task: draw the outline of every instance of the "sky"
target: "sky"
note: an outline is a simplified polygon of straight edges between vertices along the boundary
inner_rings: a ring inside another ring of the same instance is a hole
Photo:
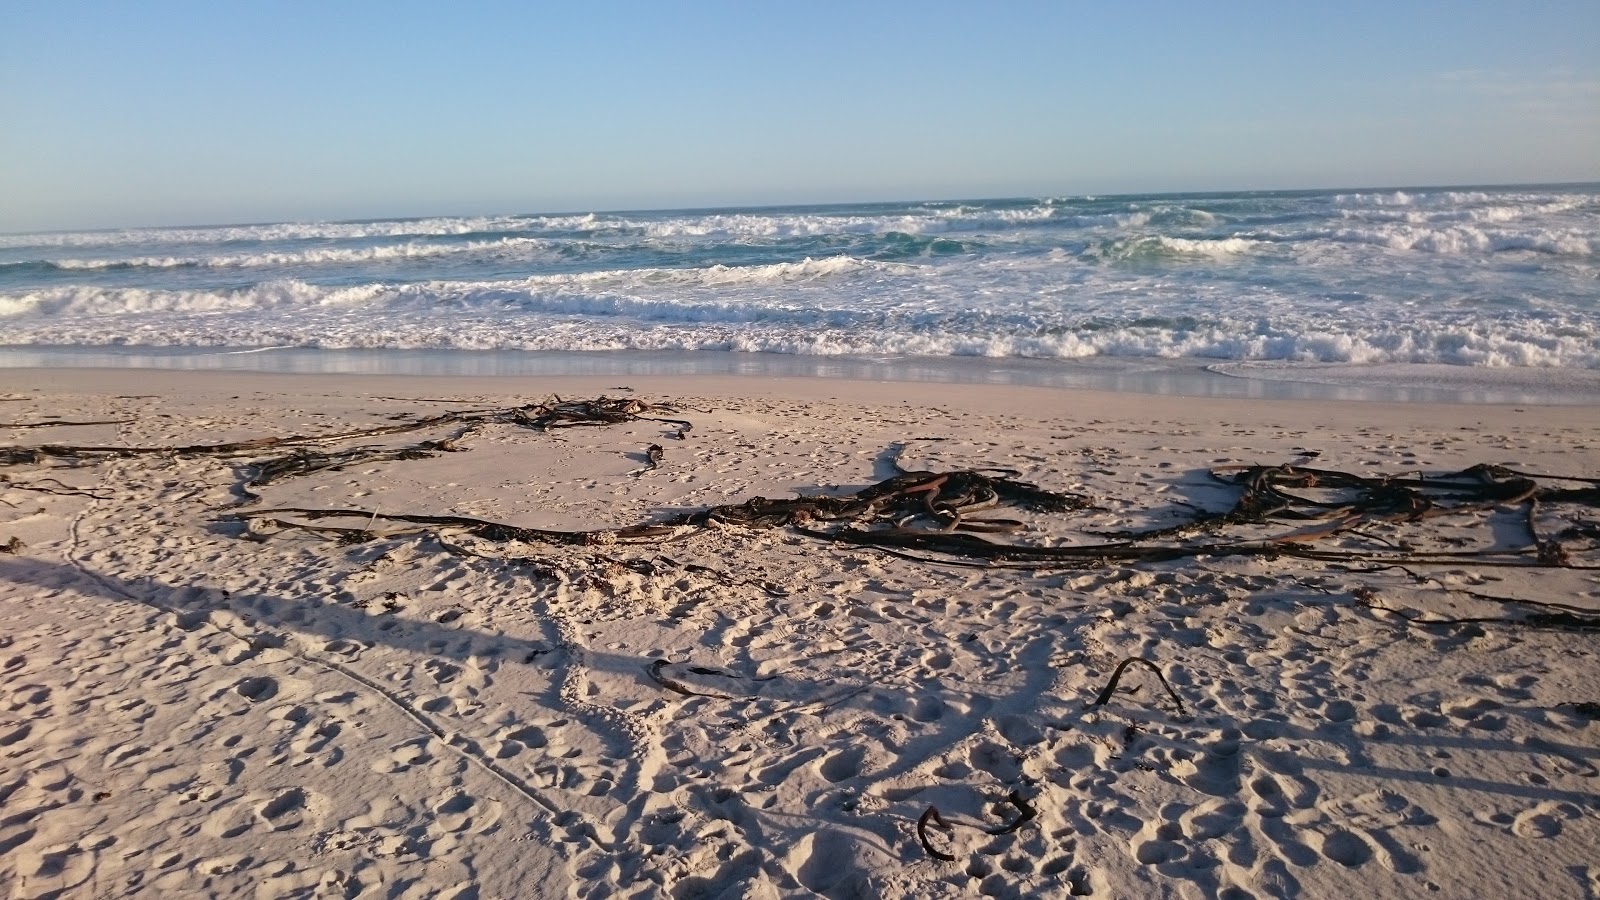
[[[526,3],[100,2],[9,0],[0,6],[0,231],[445,215],[1185,191],[1600,181],[1600,1],[1410,2],[947,2],[931,0]]]

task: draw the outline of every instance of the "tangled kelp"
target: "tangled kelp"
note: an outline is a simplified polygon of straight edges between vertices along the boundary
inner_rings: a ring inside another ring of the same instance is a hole
[[[907,530],[801,531],[815,537],[895,550],[916,550],[1016,567],[1048,568],[1225,556],[1292,556],[1329,561],[1364,561],[1455,562],[1469,557],[1490,563],[1588,568],[1574,563],[1561,538],[1594,537],[1585,523],[1577,523],[1557,537],[1544,537],[1537,531],[1536,516],[1542,504],[1600,506],[1600,479],[1533,475],[1487,464],[1436,476],[1362,476],[1339,471],[1282,465],[1218,468],[1211,472],[1215,480],[1240,489],[1230,509],[1216,513],[1200,512],[1184,523],[1146,531],[1114,533],[1112,542],[1061,546],[1034,546],[1000,543],[968,535],[939,535]],[[1419,521],[1525,504],[1529,542],[1511,550],[1422,552],[1409,548],[1326,549],[1315,546],[1321,540],[1359,533],[1364,526]],[[1297,524],[1292,530],[1260,534],[1260,527],[1286,522]],[[1544,481],[1582,482],[1591,486],[1577,489],[1547,486]],[[1229,533],[1255,527],[1247,536]],[[1316,497],[1294,491],[1319,491]],[[1203,534],[1207,540],[1189,540]]]
[[[674,436],[682,439],[693,426],[687,420],[650,417],[647,413],[677,412],[672,406],[631,398],[600,397],[593,400],[563,401],[558,396],[546,401],[507,407],[453,411],[394,424],[325,434],[266,437],[234,442],[136,446],[46,444],[41,446],[0,448],[0,465],[36,464],[54,460],[80,465],[110,459],[150,456],[237,458],[280,449],[288,452],[246,466],[247,478],[238,488],[247,503],[260,500],[254,489],[287,478],[364,463],[431,458],[439,453],[463,451],[465,441],[491,424],[508,424],[541,431],[586,425],[612,425],[639,420],[659,421],[679,427]],[[359,447],[330,452],[315,449],[362,439],[384,437],[446,427],[455,429],[448,436],[399,447]],[[52,422],[2,426],[24,428],[64,425],[126,424],[130,419],[84,422]]]
[[[1182,522],[1153,529],[1097,533],[1106,540],[1085,543],[1000,539],[1029,531],[1027,520],[1004,514],[1008,510],[1049,517],[1093,508],[1090,498],[1021,482],[1011,470],[904,471],[850,493],[782,498],[757,497],[617,528],[589,530],[540,529],[470,517],[348,508],[287,508],[236,512],[243,521],[321,533],[346,543],[409,530],[464,533],[490,542],[584,546],[654,542],[716,527],[785,528],[812,539],[864,547],[928,563],[1044,570],[1088,568],[1220,557],[1284,557],[1349,566],[1459,565],[1595,569],[1582,558],[1600,545],[1600,525],[1573,512],[1600,507],[1600,478],[1533,474],[1488,464],[1440,474],[1367,475],[1290,464],[1221,467],[1211,471],[1213,480],[1236,491],[1231,505],[1220,511],[1196,511]],[[574,401],[551,400],[514,406],[457,410],[381,426],[327,434],[279,436],[225,443],[135,447],[53,445],[5,448],[0,463],[19,464],[61,460],[82,464],[104,459],[155,455],[249,458],[237,489],[247,503],[259,500],[258,489],[278,481],[369,462],[424,459],[466,449],[465,441],[493,424],[538,430],[656,421],[676,428],[669,436],[684,439],[693,426],[687,420],[661,417],[675,408],[630,397]],[[1372,534],[1374,527],[1391,528],[1521,507],[1527,541],[1481,549],[1427,549]],[[1585,611],[1564,609],[1522,617],[1519,622],[1544,627],[1591,628],[1595,617]],[[446,430],[446,434],[397,446],[335,446],[424,430]],[[661,464],[666,453],[657,443],[644,452],[645,471]],[[1456,621],[1409,617],[1417,628]],[[890,456],[897,470],[904,443]],[[1564,518],[1561,528],[1540,524]]]
[[[1218,483],[1238,490],[1231,507],[1219,512],[1198,512],[1178,525],[1117,535],[1110,542],[1075,544],[998,540],[994,535],[1026,532],[1024,521],[993,515],[1004,507],[1046,515],[1090,509],[1089,498],[1049,490],[986,470],[905,472],[848,494],[777,499],[757,497],[617,529],[574,531],[527,528],[467,517],[383,513],[364,509],[283,509],[239,512],[238,518],[330,534],[348,542],[371,539],[375,522],[460,530],[487,541],[581,545],[652,543],[712,527],[783,528],[816,540],[870,548],[924,563],[1037,570],[1078,569],[1223,557],[1293,558],[1351,568],[1474,564],[1539,568],[1598,569],[1578,558],[1596,550],[1600,535],[1593,522],[1573,519],[1573,511],[1600,505],[1595,479],[1534,475],[1488,464],[1439,475],[1372,476],[1286,465],[1223,468],[1211,472]],[[1479,549],[1426,550],[1369,534],[1371,526],[1399,526],[1510,509],[1522,506],[1527,540],[1520,544]],[[1395,615],[1414,628],[1501,621],[1525,627],[1584,631],[1600,629],[1600,614],[1579,608],[1535,609],[1512,616],[1452,618],[1414,616],[1357,596],[1366,608]],[[1548,534],[1539,530],[1540,517],[1555,509],[1566,510],[1568,526]],[[361,525],[316,525],[311,522],[340,519]],[[1472,596],[1504,604],[1521,604],[1521,600]],[[1578,488],[1549,483],[1581,483]]]
[[[680,530],[725,525],[749,528],[771,528],[810,523],[857,523],[919,533],[948,534],[961,530],[1021,530],[1023,523],[1010,519],[971,519],[966,516],[973,511],[994,508],[1004,499],[1022,508],[1044,512],[1058,512],[1082,507],[1086,502],[1082,497],[1044,490],[1032,484],[970,470],[941,473],[917,472],[898,475],[848,495],[772,499],[756,497],[738,504],[719,505],[654,522],[614,529],[574,531],[520,527],[471,517],[381,513],[373,510],[293,508],[241,511],[235,517],[248,521],[265,520],[282,527],[303,527],[340,534],[350,540],[372,535],[367,529],[304,526],[280,517],[289,516],[315,520],[339,518],[377,521],[456,528],[488,541],[582,545],[604,545],[654,540],[678,534]]]

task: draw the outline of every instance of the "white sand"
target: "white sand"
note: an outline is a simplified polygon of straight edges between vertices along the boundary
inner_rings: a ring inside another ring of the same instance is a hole
[[[1499,625],[1418,630],[1356,602],[1362,593],[1429,616],[1500,615],[1508,610],[1441,587],[1600,608],[1595,571],[1455,565],[1418,568],[1437,582],[1290,559],[1208,558],[1037,572],[928,565],[775,530],[711,529],[652,546],[507,546],[374,520],[383,538],[359,544],[229,520],[242,461],[155,456],[72,467],[49,463],[0,466],[0,539],[24,542],[0,561],[0,885],[14,897],[1057,897],[1593,897],[1600,892],[1600,725],[1573,703],[1600,701],[1600,649],[1594,634]],[[1206,400],[1039,389],[682,377],[632,380],[633,396],[675,403],[696,427],[681,443],[655,421],[545,433],[497,425],[468,441],[469,452],[328,471],[266,487],[261,507],[357,507],[385,513],[453,514],[561,530],[614,527],[715,504],[870,484],[892,474],[885,451],[908,438],[909,469],[1003,466],[1044,487],[1089,495],[1098,509],[1043,517],[1015,541],[1100,542],[1090,531],[1171,525],[1199,508],[1226,509],[1234,494],[1205,475],[1213,464],[1288,462],[1313,449],[1318,466],[1357,472],[1449,471],[1484,461],[1555,474],[1600,476],[1600,410],[1590,407],[1489,407]],[[617,393],[618,379],[347,377],[71,370],[1,371],[0,422],[127,420],[124,424],[0,430],[4,444],[173,445],[376,426],[410,413]],[[1373,529],[1371,537],[1430,549],[1516,545],[1527,540],[1521,508]],[[1108,706],[1089,707],[1119,659],[1156,661],[1193,714],[1180,717],[1151,673],[1132,669]],[[958,828],[928,834],[955,862],[931,859],[913,827],[930,804]],[[1013,790],[1038,812],[1013,834],[984,834],[1017,818]],[[720,697],[673,694],[648,676],[657,672]],[[441,540],[525,560],[506,562],[453,554]],[[666,447],[660,468],[639,472],[649,443]]]

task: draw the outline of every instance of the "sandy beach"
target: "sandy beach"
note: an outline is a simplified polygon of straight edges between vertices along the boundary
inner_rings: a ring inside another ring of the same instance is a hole
[[[1462,405],[1200,398],[1031,387],[743,377],[426,377],[6,368],[0,387],[0,884],[10,897],[741,898],[1600,896],[1600,550],[1600,409],[1586,405]],[[537,422],[556,400],[641,400],[615,422]],[[1293,502],[1240,511],[1248,477],[1267,479]],[[791,516],[747,501],[831,497]]]

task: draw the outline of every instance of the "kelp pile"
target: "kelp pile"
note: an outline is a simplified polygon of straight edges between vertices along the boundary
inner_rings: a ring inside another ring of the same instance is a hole
[[[922,551],[1016,567],[1044,568],[1224,556],[1289,556],[1328,561],[1457,563],[1469,559],[1489,565],[1534,565],[1592,568],[1573,562],[1566,541],[1585,541],[1584,550],[1593,549],[1599,535],[1594,523],[1568,518],[1568,527],[1553,536],[1539,533],[1539,512],[1554,506],[1600,508],[1600,479],[1535,475],[1486,464],[1442,475],[1370,476],[1289,465],[1214,468],[1211,477],[1238,490],[1232,507],[1219,513],[1199,512],[1183,523],[1152,530],[1109,534],[1110,542],[1062,546],[1029,546],[996,542],[971,536],[943,536],[908,530],[805,532],[813,536],[866,546]],[[1522,506],[1529,540],[1523,546],[1506,549],[1425,552],[1368,538],[1364,546],[1330,549],[1317,543],[1339,537],[1365,537],[1367,526],[1414,522]],[[1290,530],[1264,533],[1261,527],[1294,523]],[[1585,484],[1579,488],[1553,486],[1546,482]]]
[[[528,528],[468,517],[382,513],[373,510],[292,508],[240,511],[235,516],[248,521],[265,520],[278,526],[323,531],[350,541],[371,538],[370,524],[378,521],[453,528],[489,541],[581,545],[595,545],[655,541],[712,526],[755,528],[794,527],[802,533],[812,533],[801,524],[850,525],[889,529],[862,533],[909,533],[957,537],[957,532],[1022,530],[1026,524],[1014,519],[970,517],[973,512],[992,509],[1004,502],[1032,511],[1059,512],[1084,507],[1087,501],[1074,495],[1047,491],[1028,483],[971,469],[941,473],[919,472],[900,474],[851,494],[782,499],[754,498],[738,504],[719,505],[653,522],[614,529],[579,531]],[[368,522],[364,529],[300,525],[281,516],[318,520],[343,518]]]
[[[1150,530],[1101,533],[1088,543],[1010,537],[1039,531],[1006,511],[1058,517],[1094,508],[1089,498],[1020,481],[1012,470],[905,471],[852,492],[775,499],[757,497],[612,529],[566,530],[532,528],[470,517],[348,508],[239,509],[231,514],[239,520],[323,534],[343,542],[358,542],[406,530],[464,533],[489,542],[580,546],[655,543],[712,528],[787,529],[815,540],[869,548],[925,563],[1039,570],[1075,569],[1228,557],[1291,558],[1349,566],[1390,567],[1441,565],[1600,568],[1581,560],[1600,546],[1600,522],[1583,516],[1600,506],[1600,478],[1532,474],[1489,464],[1441,474],[1368,475],[1288,464],[1222,467],[1211,471],[1211,479],[1235,492],[1231,506],[1221,511],[1196,510],[1181,522]],[[633,398],[598,398],[590,401],[549,400],[517,406],[459,410],[376,427],[317,435],[291,435],[225,443],[140,447],[49,445],[0,449],[0,465],[63,460],[77,464],[139,456],[253,458],[240,467],[242,506],[259,500],[258,488],[283,480],[360,463],[422,459],[466,449],[465,442],[492,424],[536,430],[654,421],[673,427],[672,438],[685,439],[693,426],[687,420],[661,417],[676,409]],[[1402,527],[1451,517],[1471,523],[1471,517],[1519,509],[1527,539],[1483,548],[1421,549],[1405,539]],[[1550,627],[1600,628],[1600,616],[1560,605],[1518,621]],[[399,446],[337,445],[431,430],[447,434]],[[666,458],[658,443],[643,451],[647,472]],[[1409,618],[1420,625],[1465,621]]]
[[[257,456],[268,450],[286,450],[284,454],[255,462],[246,468],[248,478],[237,488],[248,503],[260,500],[254,489],[288,478],[360,464],[386,461],[423,459],[465,449],[465,441],[492,424],[506,424],[541,431],[580,426],[605,426],[640,420],[659,421],[679,427],[674,436],[682,440],[693,426],[687,420],[656,418],[647,413],[676,412],[671,406],[630,398],[602,398],[566,402],[558,398],[518,406],[452,411],[419,419],[402,413],[396,419],[412,419],[396,424],[324,434],[268,437],[225,443],[147,446],[86,446],[61,444],[0,448],[0,465],[36,464],[56,461],[80,465],[111,459],[142,457],[211,457],[228,459]],[[358,447],[329,452],[319,449],[358,440],[446,428],[452,429],[446,437],[398,447]],[[75,421],[50,421],[34,423],[5,423],[2,428],[23,428],[125,424],[133,420]]]

